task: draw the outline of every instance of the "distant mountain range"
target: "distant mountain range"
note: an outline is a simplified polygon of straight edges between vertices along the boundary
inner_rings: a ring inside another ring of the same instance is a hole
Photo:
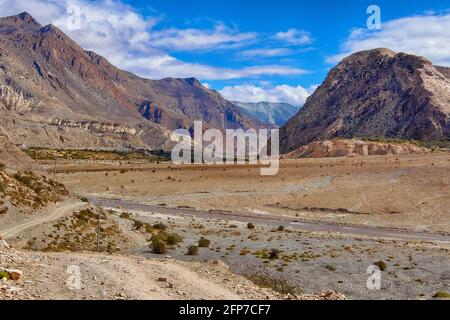
[[[0,123],[15,144],[25,144],[29,146],[77,148],[99,147],[104,148],[131,147],[136,148],[169,149],[171,141],[171,131],[180,128],[191,128],[195,120],[204,121],[204,127],[224,128],[246,128],[260,125],[241,113],[238,107],[226,100],[216,91],[207,89],[194,78],[178,79],[148,80],[117,68],[96,53],[84,50],[64,33],[53,25],[42,26],[26,12],[18,15],[0,19],[0,110],[1,114]]]
[[[431,140],[450,139],[450,68],[435,66],[425,58],[391,51],[387,49],[374,49],[353,54],[345,59],[330,71],[326,79],[307,101],[300,111],[281,128],[280,135],[281,151],[287,153],[312,142],[337,138],[351,138],[356,137]]]
[[[280,126],[284,125],[290,118],[298,112],[299,108],[286,103],[276,103],[266,102],[252,103],[248,103],[233,101],[234,104],[238,106],[243,114],[250,118],[255,119],[265,124]]]

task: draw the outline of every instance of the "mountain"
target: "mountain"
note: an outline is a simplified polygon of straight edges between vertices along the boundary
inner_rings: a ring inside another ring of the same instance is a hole
[[[444,139],[450,138],[450,69],[436,66],[424,58],[402,53],[396,53],[387,49],[374,49],[353,54],[345,59],[330,71],[325,81],[307,100],[303,107],[280,131],[281,152],[289,152],[314,141],[329,140],[334,138],[375,137],[425,140]]]
[[[298,110],[299,108],[286,103],[276,103],[266,102],[252,103],[248,103],[233,101],[233,105],[234,104],[239,107],[242,113],[243,114],[250,118],[255,119],[265,124],[280,126],[284,125]]]
[[[177,79],[148,80],[117,68],[96,53],[84,50],[64,33],[53,25],[42,26],[26,12],[19,15],[0,19],[0,110],[2,114],[0,124],[10,135],[15,144],[25,144],[29,146],[74,148],[105,147],[113,148],[122,147],[168,149],[170,145],[170,131],[179,128],[191,128],[194,120],[202,120],[205,127],[212,127],[222,129],[228,128],[253,127],[255,123],[241,114],[237,106],[226,100],[217,92],[202,86],[195,78]]]

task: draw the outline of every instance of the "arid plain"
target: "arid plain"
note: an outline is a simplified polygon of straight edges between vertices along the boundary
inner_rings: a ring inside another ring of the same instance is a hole
[[[83,196],[139,201],[158,206],[179,207],[189,207],[200,210],[220,210],[233,213],[298,217],[306,219],[375,226],[382,226],[439,232],[450,232],[450,153],[437,153],[428,155],[394,156],[285,160],[281,161],[279,173],[274,176],[260,176],[259,166],[215,165],[217,166],[160,164],[131,161],[73,161],[59,162],[57,166],[57,179],[71,190]],[[54,165],[50,161],[49,170]]]

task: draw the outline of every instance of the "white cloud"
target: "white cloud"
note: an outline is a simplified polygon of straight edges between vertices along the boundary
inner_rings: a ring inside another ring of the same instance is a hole
[[[288,48],[273,48],[269,49],[259,49],[245,50],[240,52],[239,54],[240,56],[248,58],[253,57],[270,57],[283,56],[290,55],[294,53],[294,51]]]
[[[150,39],[153,46],[175,50],[181,50],[185,51],[215,48],[218,46],[224,47],[230,45],[242,44],[257,37],[257,34],[253,32],[247,33],[241,33],[234,31],[222,24],[217,24],[213,30],[187,29],[178,29],[174,28],[153,32]]]
[[[17,14],[26,10],[42,24],[54,24],[65,32],[85,49],[94,51],[105,57],[118,67],[149,78],[178,77],[196,77],[202,80],[211,80],[232,79],[273,75],[297,75],[307,73],[301,69],[275,65],[267,65],[248,67],[236,69],[211,66],[205,64],[184,62],[168,54],[164,49],[181,50],[215,48],[224,45],[231,45],[250,40],[257,35],[253,33],[240,33],[219,24],[212,30],[182,29],[154,30],[159,21],[158,17],[145,18],[130,6],[114,0],[99,0],[95,1],[81,0],[0,0],[0,13],[5,16]],[[74,15],[67,8],[79,8],[79,15]]]
[[[252,85],[238,85],[234,86],[228,86],[219,91],[226,99],[234,101],[247,102],[252,102],[256,103],[261,102],[267,102],[288,103],[295,106],[302,106],[308,97],[313,93],[317,86],[312,86],[309,88],[305,88],[301,86],[294,86],[284,85],[260,87]]]
[[[279,32],[274,36],[279,40],[284,41],[291,45],[303,45],[312,43],[313,41],[309,32],[303,30],[299,30],[294,28],[292,28],[284,32]]]
[[[403,18],[386,22],[382,24],[382,29],[378,31],[374,31],[366,29],[356,29],[352,31],[349,37],[345,42],[342,47],[341,53],[328,58],[326,62],[333,63],[338,62],[345,57],[354,52],[382,47],[388,48],[397,52],[403,52],[423,56],[429,59],[434,63],[439,65],[450,66],[450,14],[444,15],[428,15]]]

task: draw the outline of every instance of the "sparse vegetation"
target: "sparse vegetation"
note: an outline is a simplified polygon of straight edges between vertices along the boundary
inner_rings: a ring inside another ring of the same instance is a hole
[[[303,292],[298,288],[289,284],[286,280],[273,278],[267,275],[259,274],[255,275],[251,275],[245,276],[255,284],[260,287],[272,289],[274,291],[283,294],[288,294],[297,295]]]
[[[373,264],[376,266],[378,266],[381,271],[385,271],[387,268],[387,266],[385,262],[381,261],[378,261]]]
[[[279,249],[271,249],[269,252],[269,259],[271,260],[275,260],[280,258],[281,252]]]
[[[252,223],[248,223],[247,226],[248,229],[255,229],[255,225]]]
[[[4,271],[0,271],[0,280],[3,279],[9,280],[10,278],[10,276],[8,272]]]
[[[202,237],[199,241],[198,246],[204,248],[205,248],[209,247],[211,242],[209,242],[211,241],[207,239]]]
[[[166,254],[167,252],[167,248],[165,243],[161,239],[155,238],[157,239],[153,239],[150,246],[151,246],[152,252],[156,254]]]
[[[197,246],[192,245],[187,248],[187,252],[186,255],[193,256],[198,255],[199,250]]]
[[[153,229],[154,228],[161,231],[165,231],[167,228],[167,226],[165,224],[161,223],[157,223],[153,225]]]
[[[438,292],[433,295],[433,298],[437,298],[450,299],[450,293],[442,291]]]

